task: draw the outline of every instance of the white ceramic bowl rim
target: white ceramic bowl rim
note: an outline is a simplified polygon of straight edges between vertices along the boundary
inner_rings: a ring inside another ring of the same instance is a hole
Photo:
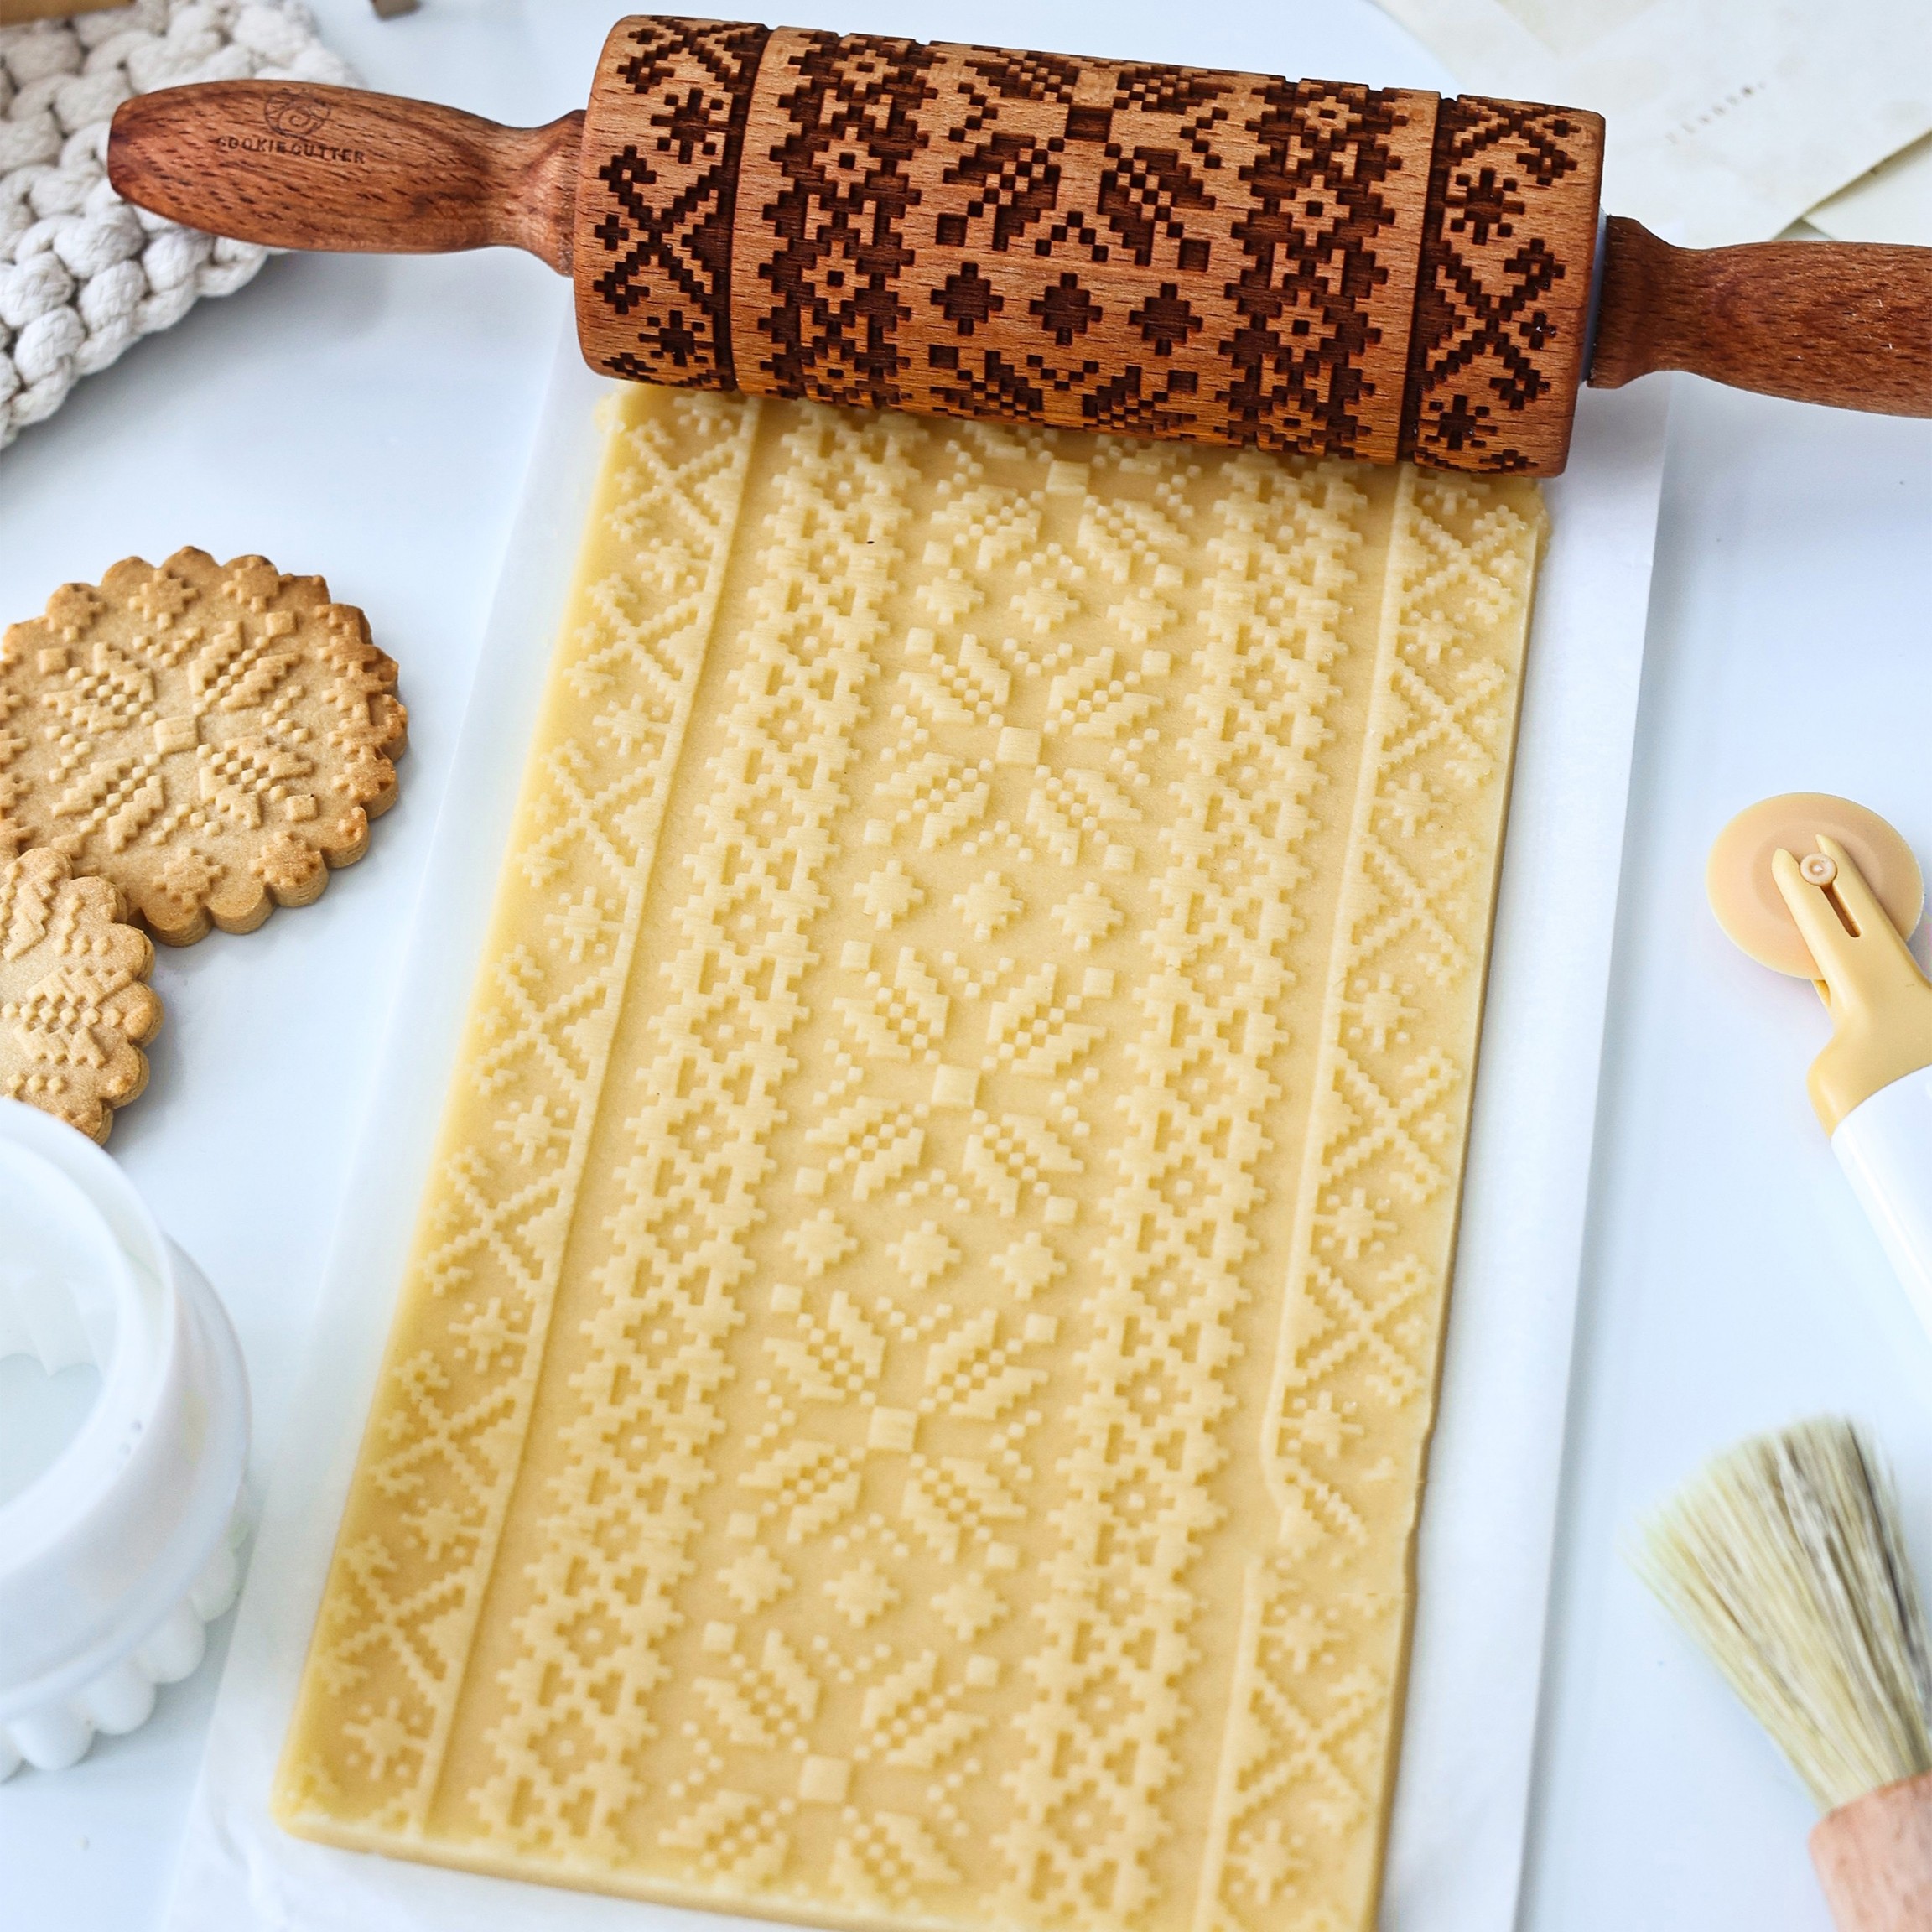
[[[166,1348],[164,1240],[147,1209],[110,1161],[93,1176],[92,1194],[78,1184],[67,1166],[9,1132],[0,1138],[0,1172],[29,1182],[76,1244],[90,1248],[96,1293],[106,1291],[107,1306],[77,1311],[92,1344],[87,1353],[100,1373],[100,1386],[80,1427],[38,1476],[0,1507],[0,1588],[7,1575],[35,1555],[113,1476],[116,1446],[129,1428],[138,1426],[142,1402],[168,1365],[156,1353]],[[103,1211],[108,1199],[117,1212]]]
[[[132,1652],[171,1616],[223,1544],[242,1493],[249,1431],[245,1373],[231,1327],[207,1282],[166,1237],[129,1181],[109,1156],[68,1126],[18,1103],[0,1099],[0,1152],[14,1181],[33,1176],[40,1235],[52,1228],[67,1260],[84,1249],[98,1278],[74,1300],[102,1374],[100,1391],[84,1423],[43,1471],[0,1509],[0,1722],[75,1691]],[[30,1254],[12,1277],[34,1294]]]

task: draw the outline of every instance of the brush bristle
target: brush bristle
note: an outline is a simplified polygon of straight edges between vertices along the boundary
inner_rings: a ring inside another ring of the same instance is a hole
[[[1932,1644],[1908,1561],[1893,1488],[1868,1440],[1850,1422],[1826,1417],[1745,1441],[1710,1463],[1647,1527],[1636,1566],[1651,1588],[1706,1651],[1827,1811],[1883,1785],[1932,1769]]]

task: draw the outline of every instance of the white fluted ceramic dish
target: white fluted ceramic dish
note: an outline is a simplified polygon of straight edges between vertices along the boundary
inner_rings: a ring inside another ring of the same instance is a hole
[[[0,1779],[27,1763],[48,1770],[70,1765],[86,1753],[96,1732],[134,1730],[153,1710],[156,1686],[191,1674],[204,1654],[206,1627],[234,1598],[250,1424],[242,1356],[225,1313],[203,1275],[162,1231],[117,1164],[71,1128],[17,1102],[0,1101],[0,1356],[33,1354],[49,1374],[87,1362],[98,1370],[99,1389],[72,1436],[0,1510]]]

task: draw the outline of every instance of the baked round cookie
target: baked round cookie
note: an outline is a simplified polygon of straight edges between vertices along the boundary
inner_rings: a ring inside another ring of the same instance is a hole
[[[158,939],[190,944],[216,924],[230,932],[252,930],[277,906],[306,905],[322,893],[330,869],[351,864],[366,849],[370,821],[393,803],[408,717],[394,694],[397,665],[373,645],[361,610],[331,602],[323,578],[286,576],[260,556],[221,564],[200,549],[183,548],[158,567],[132,558],[113,565],[98,586],[70,584],[54,592],[44,616],[10,626],[0,642],[0,856],[44,845],[112,884]]]
[[[38,847],[0,864],[0,1093],[58,1116],[100,1143],[108,1137],[113,1109],[138,1098],[147,1084],[149,1065],[140,1048],[153,1038],[163,1017],[161,1002],[144,983],[155,957],[149,938],[125,921],[127,908],[121,894],[106,879],[74,876],[70,861],[58,852]]]

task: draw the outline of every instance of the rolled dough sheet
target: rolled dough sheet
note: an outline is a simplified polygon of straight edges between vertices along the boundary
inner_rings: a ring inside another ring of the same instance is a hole
[[[834,1925],[1345,1928],[1371,1923],[1399,1717],[1413,1536],[1431,1414],[1540,508],[1535,487],[636,389],[616,402],[605,474],[529,767],[440,1145],[276,1788],[281,1820],[325,1841],[551,1883]]]

